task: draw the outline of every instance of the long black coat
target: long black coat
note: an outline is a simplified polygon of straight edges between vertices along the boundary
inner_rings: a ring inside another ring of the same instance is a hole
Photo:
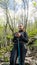
[[[28,41],[28,37],[26,32],[20,31],[18,32],[22,34],[21,35],[19,38],[20,48],[20,55],[21,65],[25,65],[25,63],[24,62],[27,50],[26,48],[25,50],[24,43],[25,45]],[[16,60],[18,56],[18,38],[15,36],[16,32],[14,35],[13,42],[14,42],[14,46],[11,52],[10,61],[10,65],[15,65],[16,64]]]

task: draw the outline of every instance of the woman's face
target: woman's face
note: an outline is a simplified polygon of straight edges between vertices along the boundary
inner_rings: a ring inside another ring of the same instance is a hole
[[[24,28],[22,24],[20,24],[19,26],[18,24],[18,29],[20,30],[24,30],[22,29]]]

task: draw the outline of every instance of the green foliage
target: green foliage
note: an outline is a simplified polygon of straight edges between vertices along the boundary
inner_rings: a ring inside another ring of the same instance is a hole
[[[0,36],[2,34],[3,30],[3,26],[0,25]]]
[[[13,47],[13,43],[12,45],[5,47],[0,48],[0,54],[1,52],[4,53],[11,51]]]
[[[36,40],[32,46],[37,46],[37,40]]]
[[[0,48],[0,53],[5,53],[12,50],[13,46],[13,44],[8,45],[10,46]]]
[[[13,36],[9,34],[6,36],[6,37],[10,39],[14,37]]]
[[[33,3],[33,5],[36,6],[37,4],[34,0]]]
[[[9,61],[9,57],[4,57],[4,54],[11,51],[13,47],[13,43],[12,45],[6,47],[0,48],[0,58],[4,58],[4,61],[7,62]]]
[[[34,37],[37,33],[37,29],[33,29],[35,30],[28,31],[28,34],[30,37]]]
[[[8,62],[9,61],[8,57],[4,57],[4,62]]]
[[[1,54],[0,52],[0,58],[4,57],[3,56],[2,52]]]

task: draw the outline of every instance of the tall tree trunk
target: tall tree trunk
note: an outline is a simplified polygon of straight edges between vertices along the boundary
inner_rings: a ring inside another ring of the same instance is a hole
[[[24,9],[25,11],[27,5],[27,13],[26,11],[27,15],[27,18],[25,20],[26,14],[24,16],[24,25],[26,30],[27,27],[28,15],[29,4],[29,0],[23,0],[24,5]]]

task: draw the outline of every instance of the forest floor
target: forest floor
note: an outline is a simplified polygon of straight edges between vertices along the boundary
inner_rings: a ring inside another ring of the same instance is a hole
[[[25,60],[26,65],[37,65],[37,47],[34,48],[36,49],[32,51],[31,49],[31,51],[27,51],[27,52]],[[6,52],[8,53],[5,53],[6,59],[5,57],[5,61],[0,62],[0,65],[9,65],[10,63],[8,59],[7,60],[7,56],[10,60],[10,52]],[[2,60],[3,60],[3,59],[2,58]],[[18,63],[18,60],[17,61]]]

